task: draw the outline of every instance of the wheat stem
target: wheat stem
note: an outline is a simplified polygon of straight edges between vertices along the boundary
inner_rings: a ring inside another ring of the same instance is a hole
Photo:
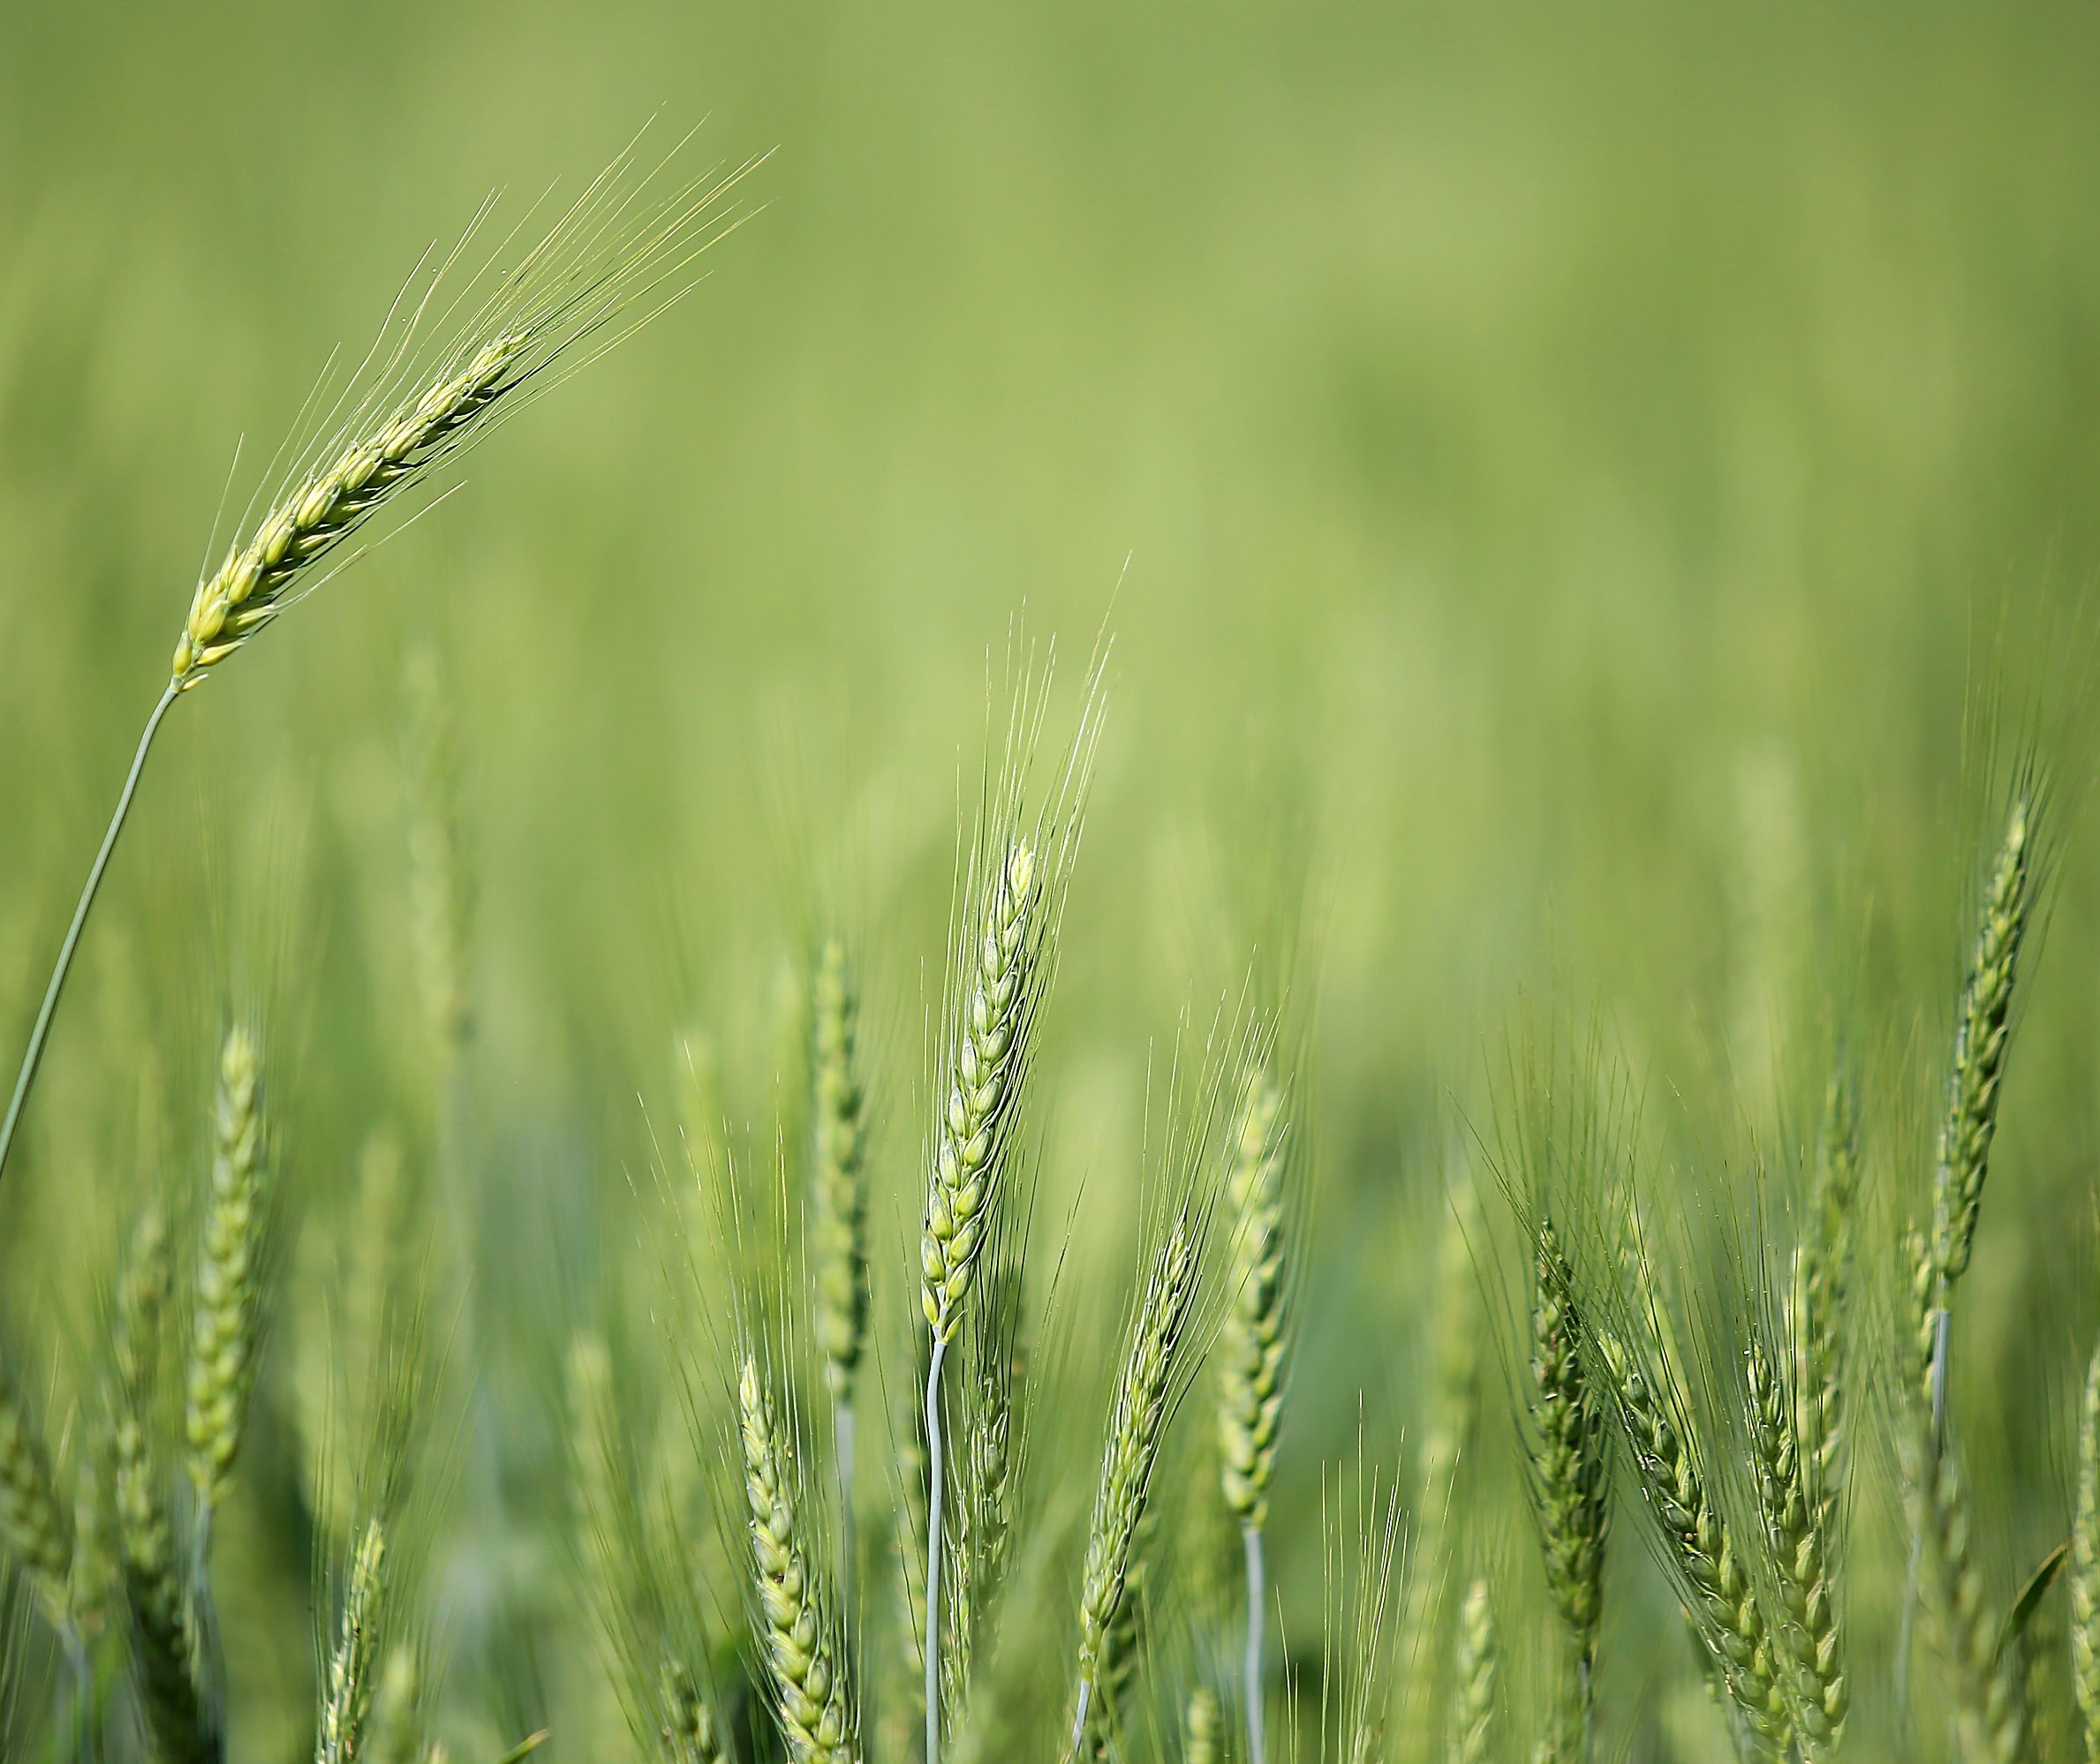
[[[925,1395],[925,1410],[928,1466],[927,1535],[924,1656],[925,1764],[938,1764],[940,1733],[940,1578],[944,1476],[943,1449],[940,1409],[940,1384],[948,1346],[947,1339],[937,1336],[933,1345]]]
[[[1243,1665],[1245,1701],[1250,1764],[1265,1764],[1265,1738],[1263,1674],[1265,1564],[1262,1531],[1250,1523],[1242,1527],[1248,1602]]]
[[[118,800],[77,902],[30,1036],[4,1122],[0,1124],[0,1175],[4,1173],[26,1101],[41,1064],[53,1017],[88,916],[132,805],[148,753],[162,722],[178,694],[172,682],[163,692],[147,721],[119,795]]]

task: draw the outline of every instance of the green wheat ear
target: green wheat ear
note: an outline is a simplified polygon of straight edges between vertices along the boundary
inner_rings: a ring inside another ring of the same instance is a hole
[[[1499,1670],[1499,1641],[1488,1585],[1484,1577],[1473,1579],[1461,1609],[1454,1667],[1454,1692],[1449,1738],[1446,1753],[1447,1764],[1484,1764],[1492,1754]]]
[[[812,988],[814,1151],[812,1240],[816,1301],[815,1334],[824,1359],[826,1383],[835,1403],[850,1406],[866,1335],[869,1296],[866,1189],[862,1092],[857,1061],[857,1000],[842,943],[833,938],[824,946]]]
[[[1197,1289],[1197,1257],[1190,1218],[1176,1218],[1155,1257],[1132,1330],[1130,1346],[1117,1386],[1087,1542],[1081,1589],[1077,1703],[1070,1741],[1076,1753],[1085,1742],[1117,1621],[1123,1612],[1134,1557]]]
[[[2096,1348],[2087,1370],[2081,1415],[2076,1501],[2068,1590],[2071,1620],[2070,1637],[2074,1692],[2082,1720],[2088,1760],[2100,1760],[2100,1350]]]
[[[793,1454],[752,1357],[744,1358],[738,1383],[739,1426],[759,1630],[759,1643],[773,1692],[774,1710],[793,1764],[860,1764],[857,1716],[826,1595],[815,1575],[791,1462]]]
[[[222,1048],[214,1114],[214,1149],[197,1277],[186,1386],[185,1423],[190,1473],[200,1503],[201,1526],[208,1526],[244,1438],[256,1368],[268,1224],[268,1170],[260,1052],[250,1031],[238,1025],[228,1033]]]

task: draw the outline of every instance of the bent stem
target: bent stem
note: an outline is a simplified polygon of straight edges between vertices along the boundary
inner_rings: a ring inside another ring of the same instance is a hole
[[[41,1064],[51,1022],[86,922],[133,800],[147,755],[162,720],[178,697],[178,687],[171,682],[155,705],[146,723],[112,816],[79,896],[32,1030],[4,1123],[0,1125],[0,1176],[4,1173],[26,1100]]]
[[[1265,1579],[1265,1564],[1262,1533],[1256,1525],[1243,1526],[1248,1602],[1244,1664],[1244,1691],[1250,1764],[1265,1764],[1265,1743],[1262,1674]]]
[[[939,1638],[941,1630],[939,1574],[941,1556],[942,1501],[944,1475],[939,1400],[940,1379],[948,1343],[937,1335],[932,1353],[925,1393],[925,1420],[928,1447],[929,1479],[924,1669],[925,1672],[925,1764],[938,1764],[940,1724]]]

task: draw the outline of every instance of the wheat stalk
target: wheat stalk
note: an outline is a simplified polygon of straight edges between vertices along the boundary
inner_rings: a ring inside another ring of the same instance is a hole
[[[1118,1383],[1090,1527],[1082,1579],[1076,1710],[1071,1731],[1071,1749],[1076,1755],[1084,1743],[1090,1712],[1114,1625],[1123,1605],[1140,1524],[1144,1519],[1185,1332],[1196,1296],[1197,1254],[1191,1222],[1185,1212],[1175,1220],[1153,1263],[1134,1323],[1130,1347]]]
[[[255,1372],[267,1228],[267,1155],[259,1050],[250,1031],[237,1024],[226,1036],[221,1051],[214,1115],[214,1151],[196,1285],[185,1390],[185,1424],[190,1474],[199,1496],[199,1560],[207,1548],[210,1520],[244,1436]]]
[[[468,276],[457,297],[441,303],[440,290],[473,237],[473,227],[408,309],[404,326],[388,329],[333,411],[348,414],[291,475],[246,540],[234,542],[222,563],[197,584],[173,649],[169,682],[149,713],[56,959],[0,1130],[0,1173],[4,1172],[80,938],[132,803],[152,746],[170,709],[317,583],[317,568],[388,506],[468,446],[533,388],[583,365],[684,294],[693,260],[736,223],[720,217],[721,200],[749,169],[689,182],[652,202],[642,200],[653,173],[634,177],[634,147],[621,154],[514,268],[494,275],[477,306],[469,307],[479,276]],[[452,338],[434,351],[422,344],[427,313],[441,326],[465,312]]]
[[[739,1423],[759,1620],[759,1640],[772,1685],[774,1709],[794,1764],[860,1764],[857,1720],[827,1606],[812,1569],[791,1466],[792,1453],[752,1357],[744,1358],[738,1383]]]

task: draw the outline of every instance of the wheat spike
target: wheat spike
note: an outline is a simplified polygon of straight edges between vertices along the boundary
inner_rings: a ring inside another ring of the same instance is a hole
[[[1071,1737],[1075,1751],[1083,1744],[1113,1628],[1122,1609],[1139,1529],[1150,1495],[1152,1477],[1173,1391],[1174,1380],[1196,1291],[1197,1252],[1190,1220],[1177,1217],[1154,1262],[1133,1327],[1130,1350],[1119,1381],[1088,1537],[1081,1590],[1077,1712]]]
[[[825,1598],[813,1574],[789,1465],[792,1458],[753,1359],[746,1357],[741,1370],[738,1396],[746,1497],[759,1614],[760,1645],[771,1678],[775,1712],[794,1764],[859,1764],[856,1716]]]
[[[1684,1594],[1695,1632],[1744,1719],[1768,1748],[1782,1752],[1792,1738],[1789,1696],[1780,1680],[1764,1609],[1731,1532],[1711,1497],[1707,1478],[1681,1418],[1685,1407],[1673,1391],[1661,1391],[1617,1336],[1601,1332],[1597,1338],[1604,1369],[1628,1443],[1642,1494],[1663,1535],[1668,1565]]]
[[[1485,1764],[1492,1754],[1499,1672],[1498,1640],[1488,1584],[1483,1577],[1471,1582],[1461,1609],[1454,1670],[1455,1687],[1449,1738],[1446,1753],[1447,1764]]]
[[[2068,1590],[2071,1616],[2071,1647],[2074,1691],[2083,1723],[2086,1754],[2090,1764],[2100,1764],[2100,1349],[2096,1349],[2089,1367],[2084,1388],[2079,1442],[2077,1496]]]
[[[868,1306],[867,1198],[864,1162],[863,1097],[857,1072],[856,1041],[857,1002],[842,943],[835,938],[824,946],[812,988],[814,1144],[812,1239],[816,1300],[815,1335],[824,1357],[827,1384],[835,1403],[850,1406],[865,1338]]]
[[[2002,1623],[1990,1606],[1980,1573],[1971,1555],[1967,1501],[1953,1454],[1934,1443],[1928,1413],[1921,1407],[1906,1454],[1906,1481],[1918,1554],[1920,1600],[1949,1675],[1948,1687],[1958,1746],[1966,1764],[2013,1764],[2023,1753],[2023,1714],[2013,1670],[2018,1650],[1999,1647]]]
[[[661,1674],[660,1700],[662,1723],[660,1731],[665,1764],[726,1764],[728,1755],[714,1711],[682,1662],[667,1658]]]
[[[254,1038],[238,1025],[227,1034],[221,1053],[214,1119],[215,1144],[195,1298],[186,1384],[185,1423],[190,1470],[206,1525],[232,1466],[243,1437],[254,1376],[266,1233],[267,1165],[260,1056]]]
[[[1799,1742],[1813,1756],[1836,1745],[1841,1738],[1850,1704],[1835,1604],[1835,1588],[1820,1503],[1811,1498],[1794,1417],[1793,1394],[1780,1378],[1762,1340],[1753,1331],[1746,1350],[1746,1376],[1755,1480],[1784,1621],[1780,1630],[1795,1685],[1794,1717]]]
[[[1182,1757],[1182,1764],[1221,1764],[1222,1718],[1216,1695],[1206,1686],[1199,1685],[1190,1693],[1183,1714]]]
[[[1001,1185],[1033,1012],[1033,979],[1039,953],[1041,897],[1034,848],[1024,841],[1009,844],[995,875],[970,957],[946,1102],[938,1124],[920,1246],[924,1312],[939,1345],[953,1339]]]
[[[366,1729],[373,1709],[381,1641],[380,1623],[386,1566],[385,1531],[375,1519],[366,1525],[356,1548],[342,1608],[336,1644],[326,1664],[318,1726],[315,1764],[356,1764],[362,1753]]]
[[[1248,1075],[1235,1127],[1226,1195],[1234,1216],[1229,1249],[1228,1304],[1220,1333],[1220,1378],[1218,1421],[1223,1490],[1228,1506],[1243,1525],[1259,1529],[1265,1521],[1283,1396],[1283,1366],[1287,1345],[1284,1147],[1281,1093],[1265,1070],[1258,1068]]]
[[[70,1512],[58,1501],[47,1451],[10,1377],[0,1373],[0,1537],[34,1590],[37,1602],[54,1628],[69,1632],[72,1624],[70,1580],[74,1541]]]
[[[1530,1464],[1531,1491],[1545,1557],[1548,1593],[1566,1634],[1572,1664],[1572,1706],[1560,1709],[1559,1723],[1585,1730],[1590,1716],[1594,1662],[1602,1615],[1603,1577],[1610,1519],[1608,1415],[1591,1382],[1571,1270],[1551,1219],[1541,1219],[1537,1236],[1531,1319]]]

